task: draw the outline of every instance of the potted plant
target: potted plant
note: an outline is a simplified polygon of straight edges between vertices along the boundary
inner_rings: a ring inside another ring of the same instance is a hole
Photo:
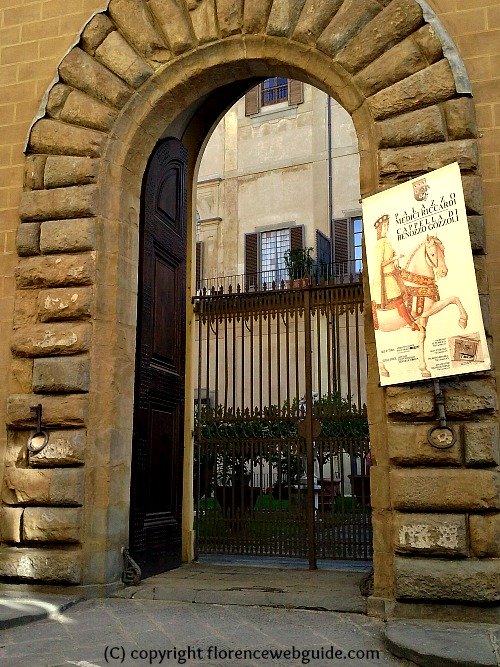
[[[288,272],[289,278],[288,286],[293,288],[302,287],[309,285],[314,261],[311,255],[313,248],[305,248],[297,247],[286,250],[284,257],[285,265]]]

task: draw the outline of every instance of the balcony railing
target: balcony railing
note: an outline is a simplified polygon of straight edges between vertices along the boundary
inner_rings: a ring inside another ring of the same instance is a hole
[[[362,267],[359,259],[331,264],[315,264],[310,274],[306,276],[298,275],[290,278],[286,269],[272,270],[253,273],[239,274],[202,279],[197,281],[196,290],[198,294],[248,292],[263,292],[271,290],[277,290],[296,289],[308,285],[318,286],[327,284],[334,285],[358,283],[362,282]]]

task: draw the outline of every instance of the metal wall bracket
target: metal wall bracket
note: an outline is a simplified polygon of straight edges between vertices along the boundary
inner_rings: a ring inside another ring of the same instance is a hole
[[[139,566],[130,555],[128,548],[122,547],[121,551],[122,553],[123,562],[122,581],[125,585],[138,585],[141,580],[142,574],[141,570]]]
[[[430,428],[427,435],[428,442],[434,447],[440,449],[447,449],[453,446],[456,440],[456,436],[451,427],[447,425],[444,395],[440,386],[439,378],[433,381],[435,399],[436,417],[439,424]]]
[[[41,452],[47,445],[49,441],[49,436],[47,432],[42,429],[42,404],[41,403],[30,407],[30,410],[35,413],[37,421],[36,431],[32,434],[28,440],[27,447],[29,453],[35,454]]]

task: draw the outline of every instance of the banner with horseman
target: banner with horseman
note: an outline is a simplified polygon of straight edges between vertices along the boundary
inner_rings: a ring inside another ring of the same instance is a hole
[[[362,203],[364,232],[373,318],[381,385],[388,385],[486,370],[491,367],[483,323],[473,261],[459,165],[454,163],[364,199]]]

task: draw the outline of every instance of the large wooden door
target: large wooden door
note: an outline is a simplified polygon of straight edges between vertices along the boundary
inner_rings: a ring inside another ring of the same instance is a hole
[[[160,142],[155,149],[145,175],[141,216],[137,335],[130,520],[130,551],[146,577],[180,566],[181,561],[181,524],[184,397],[186,244],[186,185],[187,151],[179,140],[170,138]]]

